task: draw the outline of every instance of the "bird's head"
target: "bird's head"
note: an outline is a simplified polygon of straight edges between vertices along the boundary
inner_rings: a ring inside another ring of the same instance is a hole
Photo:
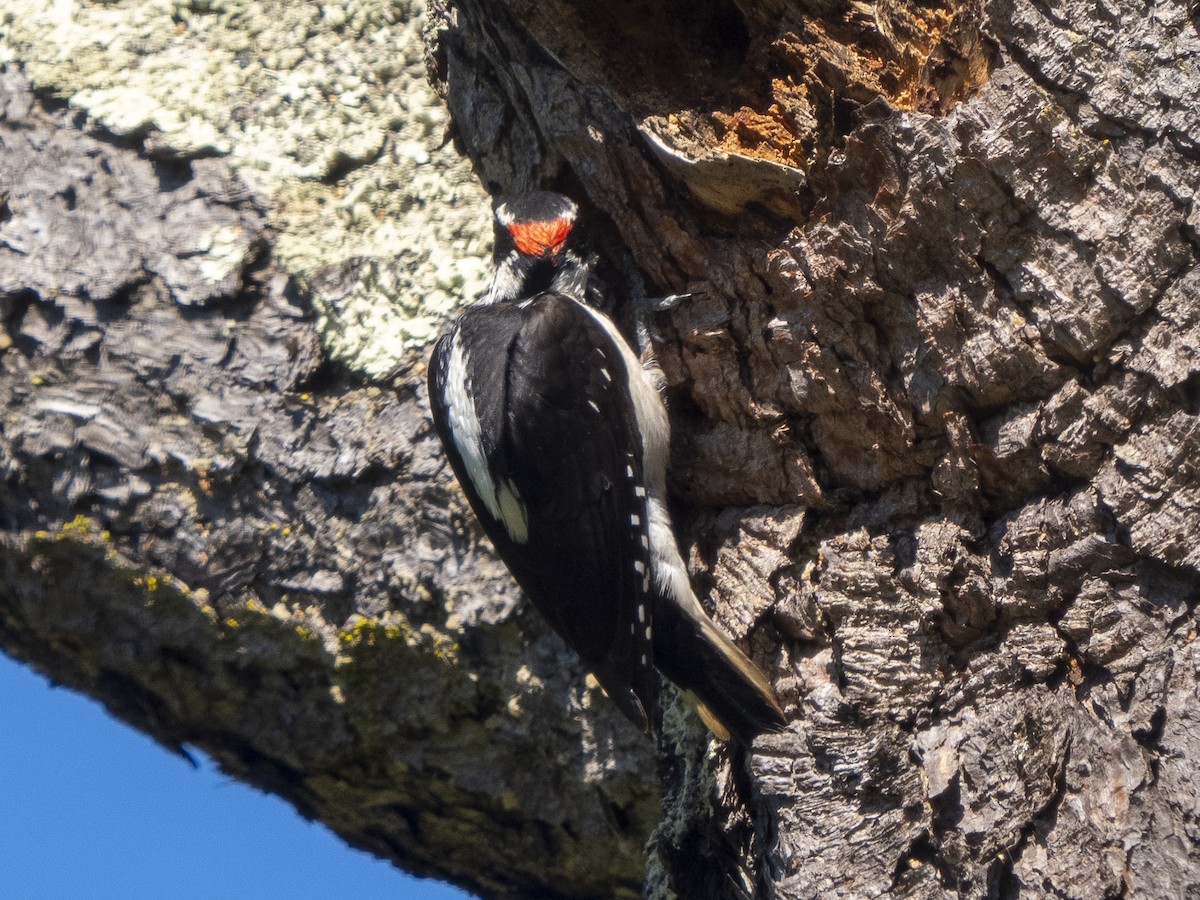
[[[587,285],[588,267],[575,230],[578,207],[564,195],[551,192],[536,192],[504,200],[496,205],[494,249],[495,274],[487,302],[501,302],[531,298],[543,292],[552,290],[583,301]]]

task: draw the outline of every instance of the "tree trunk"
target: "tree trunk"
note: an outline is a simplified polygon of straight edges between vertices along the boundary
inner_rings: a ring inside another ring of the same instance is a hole
[[[787,734],[762,739],[749,759],[674,747],[686,764],[663,768],[667,815],[650,846],[650,893],[700,897],[958,896],[1179,897],[1200,892],[1198,793],[1190,772],[1200,747],[1194,607],[1200,593],[1197,391],[1200,285],[1195,193],[1200,182],[1200,39],[1183,3],[1118,8],[1072,3],[779,4],[762,0],[608,4],[603,12],[576,4],[457,0],[441,8],[440,70],[457,130],[492,191],[550,184],[587,194],[611,246],[626,247],[659,293],[690,290],[694,297],[660,318],[656,350],[668,378],[675,433],[673,485],[692,522],[693,558],[719,617],[773,671],[796,725]]]
[[[0,645],[172,746],[200,745],[233,775],[282,795],[359,846],[494,897],[781,897],[1184,897],[1200,893],[1200,694],[1195,607],[1200,595],[1200,265],[1200,37],[1184,3],[1115,6],[1075,3],[612,2],[434,0],[427,32],[431,68],[451,110],[454,133],[492,194],[554,186],[582,203],[612,283],[693,295],[655,318],[653,344],[668,381],[673,430],[672,484],[697,586],[719,620],[773,676],[793,725],[744,752],[714,744],[678,702],[667,707],[657,759],[518,596],[450,481],[427,421],[419,338],[386,380],[342,341],[351,298],[406,267],[348,252],[309,266],[297,261],[292,188],[257,189],[244,156],[187,146],[165,126],[123,128],[102,110],[81,121],[47,91],[88,104],[36,65],[39,43],[0,34],[16,52],[0,79],[0,468]],[[388,137],[379,155],[330,152],[322,183],[350,183],[401,144]],[[356,53],[373,32],[351,21],[336,33]]]

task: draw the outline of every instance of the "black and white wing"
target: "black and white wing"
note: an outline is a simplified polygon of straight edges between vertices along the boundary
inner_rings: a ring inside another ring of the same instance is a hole
[[[590,311],[566,296],[549,293],[518,303],[499,303],[469,308],[434,350],[429,376],[433,418],[455,472],[482,525],[519,584],[556,631],[577,652],[625,714],[644,729],[651,728],[655,702],[646,494],[643,480],[641,448],[625,359],[609,332]]]

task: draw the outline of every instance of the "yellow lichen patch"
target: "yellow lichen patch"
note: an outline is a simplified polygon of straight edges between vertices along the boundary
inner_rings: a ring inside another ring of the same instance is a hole
[[[252,597],[246,599],[244,602],[245,609],[260,615],[267,614],[268,610],[266,608],[258,599]]]
[[[91,536],[93,529],[93,521],[82,515],[78,515],[62,525],[60,532],[63,536],[72,537],[82,537]]]
[[[410,623],[393,613],[388,618],[377,620],[355,615],[351,617],[346,626],[338,632],[338,640],[343,650],[344,658],[339,658],[339,663],[350,661],[357,651],[401,644],[407,648],[418,648],[428,652],[436,658],[447,663],[456,663],[459,649],[456,641],[427,623],[414,630]]]
[[[80,514],[60,526],[53,532],[41,529],[34,532],[34,539],[40,541],[73,541],[105,547],[112,553],[112,536],[108,530],[100,528],[97,522],[84,515]]]

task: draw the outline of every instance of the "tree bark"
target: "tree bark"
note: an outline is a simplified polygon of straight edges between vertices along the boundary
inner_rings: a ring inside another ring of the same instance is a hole
[[[485,896],[636,896],[642,879],[642,845],[659,812],[651,748],[584,680],[576,659],[524,606],[453,485],[429,421],[418,354],[392,382],[375,384],[327,361],[308,293],[273,262],[266,210],[219,158],[179,158],[100,130],[85,130],[56,102],[39,102],[18,72],[0,72],[0,284],[5,339],[0,364],[4,417],[0,437],[0,647],[56,680],[98,698],[115,715],[173,748],[200,747],[230,775],[282,796],[356,845],[418,874],[448,878]],[[336,298],[364,267],[354,260],[314,277],[327,298]]]
[[[654,321],[654,348],[667,377],[673,430],[672,484],[698,587],[718,619],[773,676],[793,726],[744,752],[713,744],[677,702],[666,709],[657,761],[520,599],[450,483],[427,422],[419,351],[384,384],[330,361],[309,295],[331,308],[365,278],[362,260],[337,259],[302,283],[278,265],[272,214],[224,160],[81,124],[9,66],[0,81],[0,306],[3,315],[0,645],[170,745],[200,745],[233,775],[279,793],[359,846],[493,897],[1041,897],[1182,897],[1200,893],[1200,796],[1190,760],[1200,757],[1200,664],[1195,647],[1200,525],[1200,211],[1200,36],[1184,3],[1108,6],[1072,2],[786,3],[770,0],[587,4],[434,0],[428,33],[431,68],[451,110],[455,135],[493,194],[553,186],[581,201],[610,281],[629,294],[637,272],[652,292],[693,294]]]
[[[439,64],[456,129],[492,191],[549,184],[586,194],[610,246],[626,247],[658,293],[692,291],[693,297],[659,318],[656,350],[671,388],[674,487],[690,519],[694,562],[718,616],[772,670],[795,724],[787,734],[761,739],[750,758],[677,745],[663,770],[666,818],[651,841],[649,893],[695,897],[965,896],[1180,897],[1200,892],[1198,797],[1190,762],[1199,750],[1195,603],[1198,597],[1197,357],[1200,317],[1196,192],[1200,179],[1200,39],[1187,7],[1024,2],[898,4],[730,2],[579,4],[445,0]]]

